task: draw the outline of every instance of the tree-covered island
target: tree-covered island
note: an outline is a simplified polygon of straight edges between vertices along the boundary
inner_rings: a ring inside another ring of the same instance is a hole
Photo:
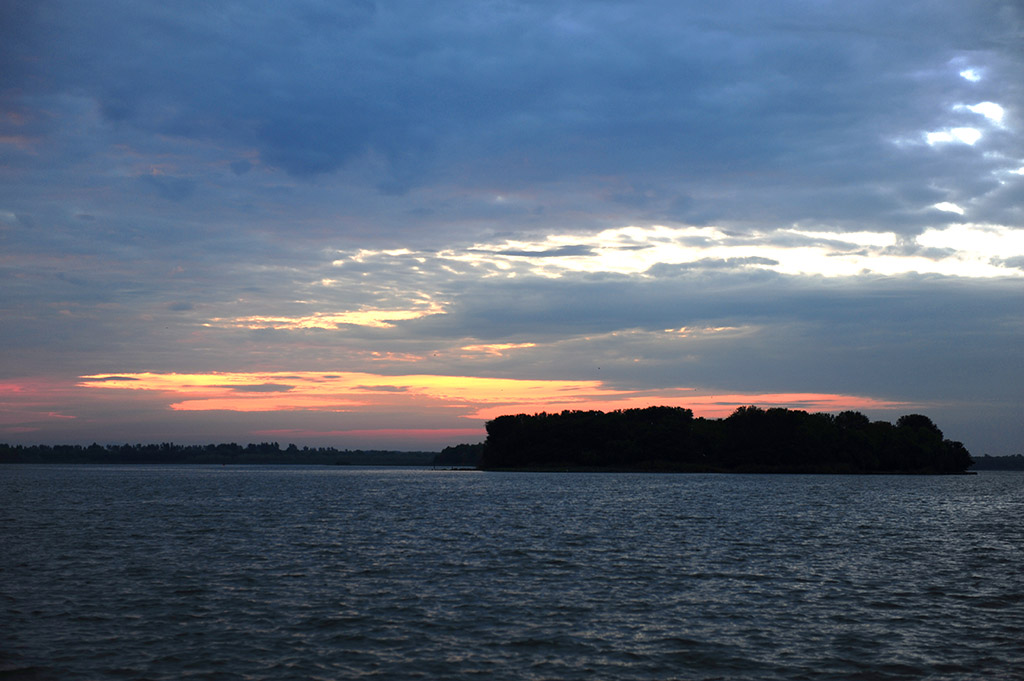
[[[942,431],[927,417],[916,413],[900,417],[895,424],[872,420],[857,411],[845,411],[836,415],[781,408],[741,407],[725,419],[694,418],[691,409],[656,406],[647,408],[610,411],[564,411],[560,414],[506,415],[489,421],[479,468],[486,470],[577,470],[780,473],[884,473],[963,474],[974,461],[962,443],[944,439]]]

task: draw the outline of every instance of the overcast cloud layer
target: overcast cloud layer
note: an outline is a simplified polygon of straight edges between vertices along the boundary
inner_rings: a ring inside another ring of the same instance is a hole
[[[479,439],[488,410],[531,411],[564,404],[528,381],[546,381],[581,406],[719,396],[723,408],[750,400],[794,406],[853,407],[885,420],[913,411],[926,413],[975,453],[1019,453],[1024,433],[1024,10],[1015,2],[495,2],[88,2],[8,0],[0,18],[0,442],[281,440],[355,447],[430,448]]]

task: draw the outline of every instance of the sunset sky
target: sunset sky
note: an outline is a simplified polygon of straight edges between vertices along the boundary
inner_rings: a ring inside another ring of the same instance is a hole
[[[206,2],[7,0],[0,5],[0,443],[278,442],[346,448],[428,449],[483,440],[485,420],[506,413],[678,405],[715,418],[746,404],[835,412],[854,408],[880,420],[922,412],[977,455],[1024,452],[1024,7],[1012,0],[692,2],[513,0]]]

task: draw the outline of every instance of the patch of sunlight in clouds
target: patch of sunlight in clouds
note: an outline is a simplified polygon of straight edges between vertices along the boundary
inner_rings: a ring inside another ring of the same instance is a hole
[[[929,229],[917,237],[917,244],[931,248],[951,249],[957,252],[958,256],[966,261],[973,260],[979,265],[989,264],[989,260],[1024,256],[1024,231],[1001,226],[965,223],[954,225],[944,229]],[[1002,274],[1008,273],[1000,270]]]
[[[665,329],[664,332],[678,335],[682,337],[708,336],[722,334],[732,334],[737,335],[746,331],[741,327],[730,326],[716,327],[692,327],[685,326],[675,329]]]
[[[939,144],[943,144],[957,142],[973,146],[982,137],[982,133],[978,129],[970,127],[959,127],[945,130],[929,132],[925,133],[926,142],[930,145],[934,146]]]
[[[499,344],[481,344],[462,346],[460,350],[467,353],[491,356],[501,356],[512,350],[525,349],[537,347],[535,343],[501,343]]]
[[[941,202],[933,205],[933,207],[941,211],[955,213],[963,216],[965,212],[963,208],[954,203],[948,202]]]
[[[1000,125],[1004,115],[1004,109],[999,105],[993,102],[986,101],[973,105],[962,106],[971,112],[979,114]]]
[[[777,393],[721,394],[684,388],[629,390],[612,388],[597,380],[520,379],[415,374],[394,376],[356,372],[218,372],[203,374],[152,373],[84,375],[77,387],[101,390],[136,390],[161,394],[175,411],[226,411],[249,412],[293,411],[341,412],[410,410],[421,411],[426,405],[453,410],[462,418],[487,419],[511,413],[559,412],[563,410],[608,410],[645,407],[653,404],[692,408],[699,416],[726,416],[740,406],[754,404],[826,411],[853,409],[903,409],[908,404],[852,395],[813,393]],[[276,388],[271,391],[259,389],[270,384]]]
[[[205,374],[149,373],[83,376],[79,387],[152,391],[166,394],[173,410],[190,411],[224,410],[246,412],[298,410],[327,411],[362,411],[404,405],[418,410],[428,403],[444,407],[461,409],[467,417],[483,405],[534,405],[540,408],[553,401],[566,402],[611,399],[629,392],[606,388],[600,381],[538,380],[414,374],[394,376],[357,372],[217,372]],[[267,384],[286,386],[290,389],[265,392],[250,389]]]
[[[313,329],[324,329],[333,330],[342,325],[354,325],[378,328],[391,328],[395,325],[391,322],[410,320],[445,313],[444,308],[432,302],[427,308],[408,310],[365,310],[336,313],[315,313],[308,315],[295,317],[279,316],[252,316],[232,318],[212,318],[206,326],[228,326],[240,328],[290,330]]]
[[[374,257],[382,255],[386,255],[394,257],[398,257],[412,254],[413,252],[406,248],[396,249],[375,251],[367,249],[362,249],[350,258],[356,262],[363,263],[367,257]],[[343,261],[335,261],[334,264],[339,265],[343,264]]]
[[[467,263],[498,273],[518,274],[525,271],[538,276],[556,278],[571,273],[611,273],[642,276],[656,265],[675,265],[694,268],[719,267],[768,270],[787,275],[854,276],[865,273],[892,275],[915,273],[930,273],[969,277],[1021,276],[1021,271],[989,262],[992,256],[987,246],[980,251],[971,240],[956,239],[947,247],[956,251],[942,257],[900,251],[897,236],[890,232],[835,232],[792,229],[750,234],[731,234],[714,227],[631,227],[605,230],[593,235],[553,235],[533,241],[519,240],[488,244],[476,244],[465,250],[448,249],[437,254],[443,260]],[[993,227],[986,233],[999,233],[1005,248],[1012,249],[1013,229]],[[963,209],[953,203],[943,202],[932,207],[963,215]],[[939,230],[928,230],[932,241],[918,242],[922,246],[931,246]]]

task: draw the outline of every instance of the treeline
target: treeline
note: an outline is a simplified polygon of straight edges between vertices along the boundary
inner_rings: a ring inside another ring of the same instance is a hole
[[[234,443],[197,445],[185,445],[170,443],[151,444],[67,445],[16,445],[0,444],[0,463],[83,463],[106,464],[292,464],[315,465],[432,465],[437,452],[404,452],[384,450],[341,450],[329,447],[311,448],[290,444],[283,448],[276,442],[243,445]]]
[[[564,411],[560,414],[508,415],[489,421],[480,467],[486,469],[686,471],[694,472],[962,473],[973,463],[971,455],[961,443],[944,439],[942,431],[926,416],[915,414],[900,417],[896,424],[870,420],[860,412],[846,411],[836,415],[778,408],[763,409],[753,406],[739,408],[725,419],[695,418],[689,408],[657,407],[611,411]]]
[[[997,456],[984,455],[974,458],[973,470],[1024,470],[1024,455],[1020,454],[1015,455]]]
[[[434,460],[435,465],[467,467],[476,467],[480,464],[484,448],[484,443],[476,444],[462,444],[445,447],[437,456]]]

